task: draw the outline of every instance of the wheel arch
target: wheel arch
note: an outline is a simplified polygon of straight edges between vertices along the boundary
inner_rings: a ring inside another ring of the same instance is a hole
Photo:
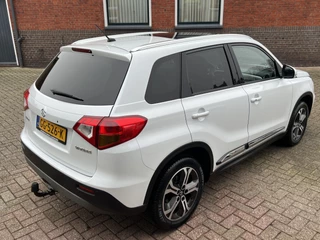
[[[304,102],[308,105],[309,111],[309,115],[310,115],[313,104],[313,99],[314,97],[312,92],[304,92],[306,93],[302,94],[296,102],[293,108],[292,109],[292,113],[294,110],[300,102]]]
[[[202,167],[204,173],[205,181],[208,181],[213,169],[213,155],[210,147],[206,143],[200,142],[193,142],[182,146],[170,153],[161,163],[157,168],[155,172],[152,177],[148,187],[144,201],[144,204],[148,204],[155,186],[160,179],[160,177],[165,171],[167,166],[175,160],[175,159],[180,158],[187,156],[189,157],[193,157],[199,162]]]

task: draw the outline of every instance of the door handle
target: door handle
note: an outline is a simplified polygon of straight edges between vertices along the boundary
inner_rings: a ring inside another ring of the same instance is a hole
[[[263,98],[260,96],[255,97],[251,98],[251,102],[253,103],[258,102]]]
[[[201,117],[205,117],[205,116],[209,115],[209,111],[204,111],[206,112],[197,113],[192,115],[192,119],[197,119]]]

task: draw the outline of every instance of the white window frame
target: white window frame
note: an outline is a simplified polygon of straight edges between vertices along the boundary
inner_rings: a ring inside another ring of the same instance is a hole
[[[178,10],[179,12],[178,5],[178,1],[180,0],[175,0],[175,27],[178,28],[188,28],[186,29],[195,28],[222,28],[223,26],[223,22],[224,4],[224,0],[220,0],[220,14],[219,23],[199,23],[195,22],[191,24],[178,24]]]
[[[151,28],[152,26],[152,15],[151,4],[151,0],[147,0],[149,1],[148,5],[149,7],[148,11],[150,12],[148,13],[149,19],[149,24],[142,25],[140,24],[133,24],[128,25],[124,24],[118,25],[108,25],[108,17],[107,4],[106,0],[102,0],[103,2],[104,16],[104,20],[105,28],[112,28],[116,29],[127,28],[142,28],[140,29],[147,28]]]

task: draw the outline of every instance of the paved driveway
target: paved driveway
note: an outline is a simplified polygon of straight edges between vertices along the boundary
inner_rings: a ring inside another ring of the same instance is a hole
[[[305,137],[299,145],[293,148],[269,147],[247,160],[217,175],[211,177],[204,190],[203,197],[197,210],[189,222],[176,230],[170,231],[160,231],[155,227],[147,214],[133,217],[102,215],[92,213],[60,195],[43,198],[36,198],[30,191],[31,182],[39,180],[38,176],[27,166],[22,153],[19,140],[19,135],[23,125],[22,98],[23,92],[36,78],[41,73],[40,69],[0,68],[0,239],[153,239],[286,239],[320,239],[320,105],[318,100],[314,106]],[[320,97],[320,68],[306,68],[311,74],[315,82],[316,93]]]

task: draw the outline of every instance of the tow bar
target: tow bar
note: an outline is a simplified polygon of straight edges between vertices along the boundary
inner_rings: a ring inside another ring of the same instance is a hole
[[[39,189],[39,184],[37,182],[33,182],[31,186],[31,192],[33,192],[35,196],[40,197],[44,197],[48,195],[53,196],[51,195],[55,195],[55,190],[51,189],[45,190],[47,191],[43,191]]]

